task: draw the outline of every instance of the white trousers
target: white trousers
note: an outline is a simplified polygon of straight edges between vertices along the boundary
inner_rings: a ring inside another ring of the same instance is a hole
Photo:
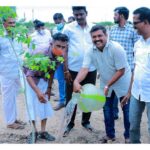
[[[5,118],[4,116],[7,125],[14,123],[17,118],[17,112],[16,103],[16,99],[18,92],[18,91],[20,87],[20,79],[19,77],[15,79],[10,79],[3,77],[1,77],[1,88],[2,94],[3,104],[4,114]]]
[[[29,119],[33,120],[35,121],[39,116],[40,120],[47,119],[47,118],[52,116],[53,114],[53,110],[51,105],[49,101],[48,101],[45,103],[41,103],[38,98],[36,94],[33,89],[32,89],[27,81],[26,82],[26,87],[27,103],[29,111],[28,118]],[[38,88],[42,91],[41,92],[45,93],[48,85],[48,82],[44,81],[46,80],[40,79],[38,85],[37,84]]]

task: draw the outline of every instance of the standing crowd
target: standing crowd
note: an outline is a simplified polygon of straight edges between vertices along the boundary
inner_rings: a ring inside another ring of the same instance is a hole
[[[25,78],[25,82],[28,110],[28,119],[33,126],[35,132],[31,132],[27,138],[27,143],[35,143],[39,138],[54,142],[55,137],[46,131],[47,119],[53,115],[53,110],[57,111],[66,106],[71,99],[73,92],[80,92],[83,85],[89,83],[96,85],[97,72],[100,77],[100,86],[99,88],[100,94],[106,96],[106,101],[103,110],[106,136],[100,139],[101,143],[106,143],[116,141],[115,130],[115,122],[119,117],[118,101],[120,104],[123,115],[124,137],[125,143],[141,143],[140,125],[145,107],[147,112],[149,140],[150,142],[150,56],[150,9],[146,7],[137,8],[133,13],[133,23],[128,21],[129,15],[129,10],[125,7],[118,7],[114,9],[114,19],[115,25],[108,31],[104,26],[95,24],[88,22],[87,17],[88,13],[85,6],[72,6],[73,16],[68,18],[68,22],[66,22],[62,13],[56,13],[53,15],[53,19],[56,26],[51,32],[45,28],[45,24],[41,21],[36,19],[34,22],[35,31],[30,36],[32,40],[28,49],[29,54],[33,56],[37,54],[41,54],[47,56],[51,61],[55,62],[55,69],[49,68],[50,79],[45,78],[45,74],[42,72],[32,70],[25,66],[23,66],[23,70]],[[0,80],[3,104],[4,116],[6,122],[7,128],[16,129],[24,129],[26,124],[22,121],[17,119],[17,114],[16,101],[18,90],[21,84],[21,69],[19,65],[21,61],[22,63],[21,54],[23,50],[22,43],[19,43],[12,35],[10,38],[11,31],[8,27],[15,27],[15,19],[10,16],[6,19],[3,19],[3,24],[6,30],[5,35],[0,38]],[[58,80],[59,96],[58,104],[53,109],[49,102],[50,96],[54,95],[52,87],[54,78]],[[93,132],[94,128],[91,126],[90,119],[92,112],[84,113],[82,113],[81,125],[89,132]],[[75,120],[77,105],[76,105],[70,121],[64,130],[63,137],[66,137],[75,126]],[[41,128],[39,132],[36,125],[37,123],[37,116],[41,122]],[[64,57],[64,62],[62,63],[58,61],[58,57]]]

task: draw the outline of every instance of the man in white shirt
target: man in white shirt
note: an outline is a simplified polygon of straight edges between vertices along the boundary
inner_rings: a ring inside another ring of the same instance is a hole
[[[143,110],[144,112],[145,106],[147,110],[148,124],[148,128],[149,134],[150,136],[150,9],[145,7],[143,7],[136,9],[133,13],[133,24],[138,33],[138,34],[142,36],[137,42],[134,47],[135,55],[135,67],[133,77],[132,79],[133,81],[131,93],[132,95],[130,103],[130,109],[129,113],[130,119],[130,142],[133,143],[141,143],[140,138],[140,126]]]
[[[15,51],[18,56],[22,53],[22,44],[17,42],[14,38],[10,36],[11,34],[11,30],[10,32],[9,27],[15,27],[15,18],[9,17],[8,18],[3,20],[4,21],[3,23],[6,30],[6,34],[4,37],[0,37],[0,74],[2,95],[4,110],[5,119],[7,126],[7,128],[16,129],[23,129],[24,127],[24,123],[21,121],[17,120],[17,114],[16,99],[18,91],[20,87],[20,72],[18,59],[16,57],[15,53]],[[12,46],[13,44],[13,48]],[[13,49],[14,46],[14,50]]]
[[[91,37],[89,32],[93,24],[88,23],[86,19],[87,15],[86,7],[82,6],[73,6],[72,8],[74,17],[77,20],[69,24],[65,25],[63,32],[65,34],[69,37],[69,41],[68,52],[66,53],[66,57],[64,66],[64,70],[66,81],[67,81],[66,86],[66,105],[70,101],[72,97],[73,87],[73,82],[82,66],[84,55],[85,52],[92,46],[92,42]],[[95,84],[96,80],[96,69],[95,67],[91,65],[87,77],[81,84],[83,85],[88,83]],[[82,126],[89,131],[91,131],[93,130],[90,124],[89,118],[90,120],[91,113],[83,113],[82,118]],[[76,106],[72,117],[70,122],[67,127],[64,133],[64,136],[67,136],[70,131],[74,126],[74,123],[76,112],[77,107]]]

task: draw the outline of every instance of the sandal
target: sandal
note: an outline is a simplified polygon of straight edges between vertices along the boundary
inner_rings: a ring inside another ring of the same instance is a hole
[[[16,129],[24,129],[24,126],[16,123],[12,123],[14,124],[7,125],[7,128]]]
[[[85,124],[83,125],[82,125],[87,131],[92,132],[94,131],[94,128],[89,124]]]
[[[47,132],[42,132],[39,134],[39,138],[44,139],[48,141],[54,141],[55,139],[56,138]]]
[[[32,144],[36,143],[36,142],[38,138],[38,132],[33,132],[35,133],[31,132],[27,138],[27,142],[28,144]],[[33,134],[34,134],[34,135],[33,136]]]
[[[22,125],[25,125],[28,124],[20,120],[16,120],[15,123]]]
[[[107,136],[104,137],[100,140],[102,144],[103,143],[111,143],[115,141],[115,138],[111,138]]]

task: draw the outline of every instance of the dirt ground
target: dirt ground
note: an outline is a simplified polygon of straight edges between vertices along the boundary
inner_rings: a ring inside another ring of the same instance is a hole
[[[66,144],[70,143],[79,144],[85,143],[84,144],[88,143],[89,144],[101,144],[100,140],[105,134],[104,122],[103,113],[102,109],[98,111],[92,112],[92,115],[90,121],[91,121],[91,125],[95,128],[95,132],[91,133],[90,133],[84,129],[81,125],[81,111],[78,110],[76,117],[75,123],[75,127],[74,128],[67,137],[59,139],[58,136],[60,132],[60,128],[62,120],[64,109],[59,110],[55,112],[54,116],[50,119],[48,119],[47,126],[47,131],[56,137],[56,140],[53,142],[48,142],[44,140],[40,140],[36,142],[42,144],[46,143],[49,144],[57,144],[55,143],[62,144]],[[3,143],[11,144],[9,143],[20,144],[25,144],[27,135],[32,131],[31,127],[29,123],[28,122],[24,130],[17,130],[7,129],[4,120],[3,116],[2,99],[0,94],[0,144],[5,144]],[[116,141],[112,143],[120,144],[118,143],[124,143],[123,133],[124,129],[123,124],[122,112],[120,109],[120,115],[119,113],[120,118],[115,122],[116,136]],[[18,119],[27,122],[26,115],[26,107],[25,103],[24,94],[19,94],[17,101],[18,113]],[[141,139],[143,143],[145,143],[150,144],[150,142],[148,139],[148,130],[146,113],[144,111],[143,119],[142,117],[141,132]],[[51,103],[53,107],[57,104],[57,102],[53,100],[57,97],[52,97],[51,99]],[[54,87],[56,93],[58,98],[57,81],[55,81],[55,82]],[[40,130],[40,125],[38,120],[38,127]]]

